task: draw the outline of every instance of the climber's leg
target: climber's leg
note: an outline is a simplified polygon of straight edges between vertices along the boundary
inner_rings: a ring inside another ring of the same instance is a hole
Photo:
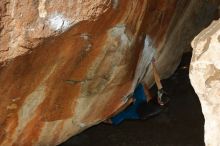
[[[160,78],[155,62],[155,60],[152,60],[152,65],[154,77],[158,90],[158,102],[161,106],[166,105],[169,101],[170,100],[168,96],[164,90],[163,91],[163,86],[162,86]]]

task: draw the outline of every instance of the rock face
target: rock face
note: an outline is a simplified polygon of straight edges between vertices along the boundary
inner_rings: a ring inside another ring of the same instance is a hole
[[[191,82],[200,100],[202,106],[202,110],[205,118],[205,142],[207,146],[216,146],[220,145],[220,140],[219,142],[220,136],[220,20],[219,20],[212,23],[209,27],[204,30],[194,39],[192,43],[193,51],[193,56],[191,62],[190,72],[190,76]]]
[[[47,0],[1,0],[0,5],[0,145],[7,146],[56,145],[64,141],[71,136],[80,132],[85,129],[106,119],[127,101],[127,96],[132,93],[138,82],[145,76],[144,81],[152,84],[151,67],[147,71],[148,64],[143,60],[149,60],[149,56],[147,51],[148,47],[154,47],[157,51],[156,58],[158,58],[158,64],[160,73],[165,77],[169,76],[176,68],[186,47],[183,46],[202,26],[211,21],[217,8],[205,1],[178,0],[90,0],[86,1],[80,0],[55,0],[51,1]],[[152,40],[152,44],[144,47],[144,42],[149,45]]]

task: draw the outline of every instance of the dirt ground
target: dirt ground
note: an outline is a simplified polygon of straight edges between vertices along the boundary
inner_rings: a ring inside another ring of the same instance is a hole
[[[169,107],[162,113],[158,116],[148,120],[142,121],[126,121],[118,126],[114,126],[105,124],[100,124],[89,129],[78,135],[73,137],[64,143],[59,146],[204,146],[204,137],[203,139],[204,131],[203,127],[204,123],[204,118],[202,114],[201,107],[198,98],[193,89],[190,83],[188,73],[191,55],[192,54],[188,53],[183,56],[182,61],[176,72],[169,79],[163,80],[163,84],[165,89],[168,93],[171,99]],[[155,87],[153,87],[151,92],[155,93]]]

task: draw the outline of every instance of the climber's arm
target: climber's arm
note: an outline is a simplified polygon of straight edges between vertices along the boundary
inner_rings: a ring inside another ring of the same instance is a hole
[[[131,104],[133,103],[135,99],[132,97],[130,98],[129,98],[127,102],[123,105],[110,116],[113,117],[124,110],[125,109]],[[111,118],[108,119],[102,122],[106,123],[111,124],[112,124]]]
[[[125,109],[132,103],[134,102],[134,98],[132,97],[133,98],[129,98],[127,102],[123,105],[115,112],[111,115],[112,117],[123,111]]]

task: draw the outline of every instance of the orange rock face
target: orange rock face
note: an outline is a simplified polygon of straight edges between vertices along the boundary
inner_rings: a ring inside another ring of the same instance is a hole
[[[153,42],[153,46],[157,51],[157,56],[161,74],[166,76],[170,75],[177,65],[183,52],[184,47],[175,52],[176,48],[172,46],[171,42],[177,38],[177,28],[185,26],[186,22],[181,20],[180,18],[188,19],[194,16],[193,8],[199,4],[186,0],[179,2],[175,0],[168,1],[164,0],[106,0],[84,1],[80,0],[68,1],[52,0],[54,1],[42,0],[37,1],[29,0],[1,0],[0,7],[0,145],[6,146],[56,145],[64,141],[71,136],[76,134],[87,128],[100,122],[106,119],[127,101],[127,96],[132,93],[140,78],[144,76],[147,83],[152,80],[150,68],[145,76],[144,74],[148,66],[143,60],[149,58],[144,58],[140,61],[141,56],[145,56],[143,49],[145,36],[146,34]],[[171,51],[174,55],[170,59],[166,60]],[[184,10],[190,13],[183,14]],[[174,44],[181,40],[177,39]]]

